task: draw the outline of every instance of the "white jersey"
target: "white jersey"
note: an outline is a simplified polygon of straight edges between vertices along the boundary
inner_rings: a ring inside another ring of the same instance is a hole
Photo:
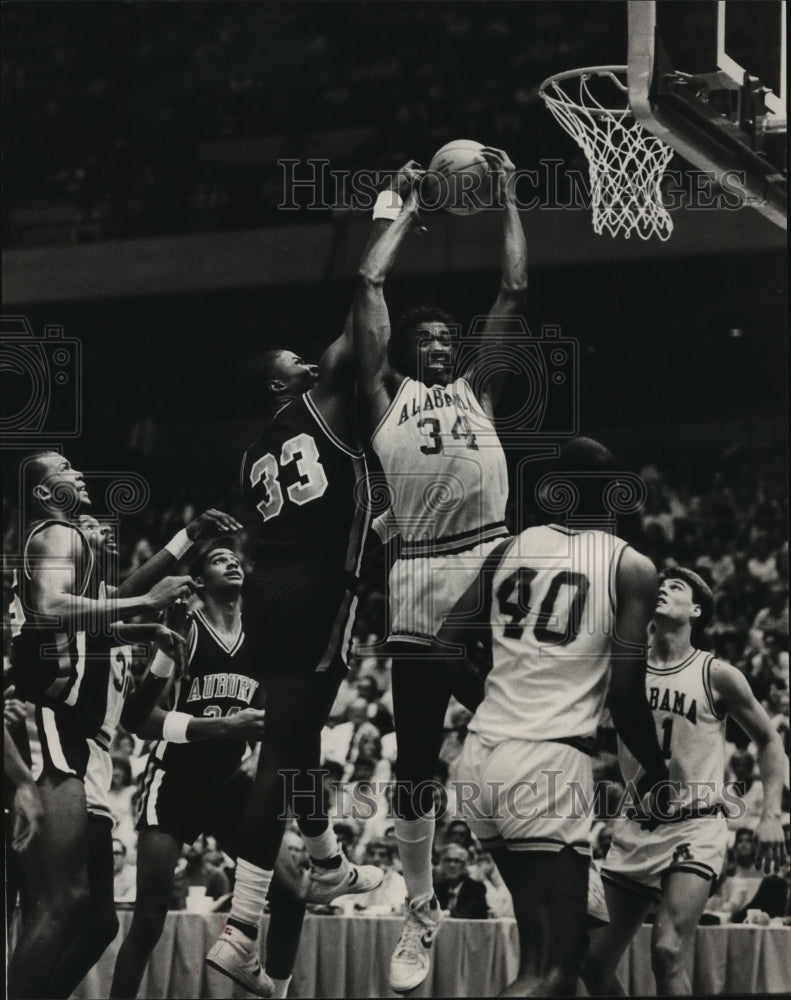
[[[443,554],[506,535],[505,511],[508,494],[508,480],[505,456],[494,427],[466,379],[460,377],[447,386],[430,386],[407,377],[401,384],[388,409],[372,436],[372,444],[381,462],[390,490],[394,523],[408,553]]]
[[[703,808],[721,804],[725,765],[725,719],[716,713],[710,682],[710,673],[714,657],[705,651],[696,650],[679,665],[660,667],[649,656],[646,680],[646,693],[655,721],[658,742],[667,761],[671,781],[681,783],[678,798],[682,806]],[[643,770],[629,750],[619,740],[618,749],[619,761],[624,780],[636,782],[642,776]]]
[[[505,551],[492,578],[491,613],[493,665],[486,679],[484,697],[468,728],[495,742],[514,738],[535,741],[593,737],[599,723],[609,683],[611,648],[615,617],[615,582],[618,563],[627,543],[612,535],[596,530],[577,531],[554,525],[530,528],[518,535]]]

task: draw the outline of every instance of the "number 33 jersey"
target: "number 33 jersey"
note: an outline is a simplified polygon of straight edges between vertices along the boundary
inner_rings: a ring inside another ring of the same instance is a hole
[[[326,423],[308,392],[286,404],[266,426],[260,436],[245,452],[241,470],[241,488],[252,556],[260,570],[283,558],[327,565],[357,576],[370,515],[365,464],[362,450],[349,447],[336,436]]]
[[[486,679],[484,698],[468,728],[495,742],[514,738],[535,741],[594,736],[601,715],[609,683],[611,648],[615,617],[615,585],[618,563],[627,543],[612,535],[596,530],[577,531],[554,525],[530,528],[518,535],[506,549],[493,573],[491,597],[492,667]]]
[[[405,545],[405,553],[420,554],[427,548],[438,555],[506,535],[505,511],[508,495],[508,478],[504,453],[493,426],[466,379],[460,377],[446,386],[428,386],[411,378],[405,378],[372,437],[372,444],[381,462],[390,489],[395,525]]]

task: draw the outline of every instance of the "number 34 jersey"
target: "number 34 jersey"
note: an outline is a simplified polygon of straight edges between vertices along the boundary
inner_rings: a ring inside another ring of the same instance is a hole
[[[437,555],[506,535],[505,511],[508,495],[508,477],[504,453],[493,426],[466,379],[460,377],[446,386],[428,386],[407,376],[402,382],[386,413],[372,436],[372,444],[381,462],[390,490],[395,524],[408,552],[412,545],[420,555],[421,544],[431,543],[431,552]]]
[[[253,557],[263,571],[274,561],[282,558],[322,564],[357,575],[370,514],[365,462],[362,450],[349,447],[336,436],[326,423],[308,392],[286,404],[266,426],[259,437],[245,452],[241,470],[241,488]]]
[[[484,698],[468,728],[494,742],[513,738],[536,741],[593,736],[599,723],[609,683],[611,649],[615,618],[615,584],[618,564],[627,543],[612,535],[596,530],[576,531],[554,525],[530,528],[518,535],[505,550],[492,577],[490,624],[492,632],[492,667],[486,679]]]

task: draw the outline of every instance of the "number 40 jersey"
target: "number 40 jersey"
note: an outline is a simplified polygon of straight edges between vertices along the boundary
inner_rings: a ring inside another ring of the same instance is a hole
[[[493,664],[485,682],[485,696],[468,728],[495,742],[512,738],[538,741],[593,736],[599,723],[609,683],[611,649],[615,619],[615,586],[618,563],[627,543],[615,536],[596,530],[576,531],[554,525],[530,528],[518,535],[505,550],[492,577],[491,623]]]

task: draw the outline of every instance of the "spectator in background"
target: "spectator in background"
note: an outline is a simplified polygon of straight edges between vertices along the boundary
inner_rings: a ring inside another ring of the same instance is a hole
[[[756,615],[752,625],[753,632],[760,634],[756,637],[758,642],[768,634],[775,635],[780,646],[787,648],[789,635],[789,612],[788,591],[786,585],[778,581],[769,587],[767,603]]]
[[[367,704],[366,710],[368,721],[376,727],[380,734],[384,735],[393,731],[393,721],[391,715],[379,701],[380,691],[376,680],[370,673],[359,677],[356,686],[357,693]]]
[[[750,661],[750,669],[748,680],[757,699],[763,701],[767,699],[771,684],[776,680],[784,680],[788,677],[789,667],[789,658],[788,651],[780,648],[776,634],[772,632],[763,633],[763,650],[752,657]]]
[[[474,867],[470,869],[470,875],[482,883],[486,894],[486,901],[489,913],[492,918],[513,918],[514,914],[512,898],[490,854],[485,851],[478,851]]]
[[[484,884],[471,878],[469,873],[470,851],[458,844],[452,843],[443,849],[440,858],[438,875],[434,886],[437,899],[441,908],[454,918],[485,919],[489,916]]]
[[[738,751],[730,758],[730,769],[733,779],[731,794],[741,799],[740,803],[730,804],[726,813],[729,828],[737,831],[748,828],[751,833],[756,829],[760,820],[763,803],[763,784],[755,775],[755,759],[752,754],[746,751]]]
[[[114,879],[114,899],[116,903],[134,903],[136,896],[136,868],[127,862],[127,847],[120,838],[113,837],[112,843],[113,851]]]
[[[752,548],[752,554],[747,562],[747,572],[756,580],[765,584],[772,584],[780,580],[774,552],[772,550],[770,538],[767,534],[763,533],[755,538]]]
[[[369,841],[365,848],[364,863],[377,866],[384,871],[384,879],[379,887],[365,894],[341,897],[335,900],[333,906],[339,906],[346,914],[364,911],[369,914],[403,914],[407,897],[406,886],[402,875],[395,870],[393,863],[397,846],[394,842],[379,838]]]
[[[707,546],[707,551],[699,557],[695,565],[697,570],[703,570],[704,577],[708,575],[713,590],[717,590],[723,586],[734,576],[736,567],[732,556],[725,550],[722,537],[718,534],[713,534]]]
[[[743,827],[737,830],[733,850],[735,865],[733,872],[725,875],[716,892],[707,903],[706,909],[710,912],[718,912],[733,913],[743,908],[747,902],[754,897],[764,877],[761,871],[755,869],[755,848],[753,829]]]
[[[204,895],[216,901],[227,895],[231,890],[230,882],[224,872],[211,864],[206,858],[206,838],[201,834],[192,845],[185,845],[176,869],[171,909],[187,909],[187,897],[194,894],[189,891],[203,888],[203,893],[195,893],[199,896]]]
[[[347,721],[339,724],[332,728],[324,727],[321,734],[322,746],[322,759],[326,761],[332,760],[344,764],[355,759],[361,727],[368,724],[368,703],[362,698],[357,697],[351,702],[347,710]]]
[[[126,846],[127,850],[132,852],[136,851],[137,835],[135,829],[134,819],[133,798],[137,789],[132,781],[132,773],[129,758],[113,752],[112,759],[112,774],[111,785],[108,797],[108,802],[116,824],[114,830],[116,838],[121,839]]]
[[[444,846],[455,844],[461,846],[468,851],[473,847],[473,841],[471,832],[467,823],[463,820],[458,819],[449,821],[444,833]]]

